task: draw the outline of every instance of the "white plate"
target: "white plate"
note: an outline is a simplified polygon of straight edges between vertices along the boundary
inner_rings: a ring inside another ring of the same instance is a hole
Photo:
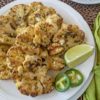
[[[80,65],[76,67],[79,70],[84,74],[84,81],[82,85],[76,88],[71,88],[67,91],[63,93],[56,92],[55,90],[52,92],[48,94],[32,98],[32,97],[25,96],[20,94],[16,88],[13,82],[9,81],[0,81],[0,94],[2,97],[2,100],[3,100],[3,98],[5,98],[4,100],[65,100],[70,98],[78,92],[82,87],[88,78],[91,71],[93,67],[95,56],[95,51],[94,53],[87,61]],[[63,17],[65,23],[73,24],[77,24],[86,34],[85,33],[87,43],[95,47],[94,39],[93,38],[92,33],[89,27],[81,15],[68,5],[62,2],[55,0],[55,2],[52,0],[19,0],[15,1],[11,3],[0,9],[0,13],[1,15],[5,13],[12,7],[17,4],[22,4],[20,3],[27,4],[33,1],[40,1],[44,4],[51,7],[55,8],[58,13]]]
[[[96,4],[100,3],[100,0],[72,0],[72,1],[83,4]]]
[[[93,73],[91,72],[87,80],[84,84],[75,95],[74,95],[70,98],[67,100],[76,100],[84,93],[91,81],[93,77]]]

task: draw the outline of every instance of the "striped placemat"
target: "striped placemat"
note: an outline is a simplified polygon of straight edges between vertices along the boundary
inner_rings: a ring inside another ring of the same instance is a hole
[[[86,5],[78,4],[74,2],[73,2],[70,0],[60,0],[68,4],[78,11],[84,18],[87,22],[92,30],[93,28],[93,23],[96,16],[99,11],[100,13],[100,5]],[[0,8],[9,3],[12,1],[15,1],[13,0],[0,0]],[[81,100],[82,100],[82,96],[78,99]]]

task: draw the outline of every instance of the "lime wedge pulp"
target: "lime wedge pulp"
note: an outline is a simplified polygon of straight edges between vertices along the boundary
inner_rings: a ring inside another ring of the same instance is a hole
[[[93,54],[94,48],[91,46],[87,44],[82,44],[75,46],[71,48],[65,53],[64,58],[67,66],[70,67],[75,67],[80,64],[86,60]]]

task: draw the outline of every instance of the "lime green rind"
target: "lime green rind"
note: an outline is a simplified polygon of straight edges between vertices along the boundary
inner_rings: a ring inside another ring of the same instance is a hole
[[[89,48],[88,45],[83,45],[82,48],[84,46],[88,48],[87,51],[84,52],[84,50],[87,50],[83,48],[83,50],[81,47],[83,54],[75,57],[75,54],[72,55],[72,53],[71,56],[76,58],[70,58],[70,60],[67,56],[68,54],[66,53],[70,53],[69,54],[74,50],[70,50],[70,52],[66,52],[65,56],[64,56],[67,66],[71,68],[75,67],[80,64],[87,60],[93,53],[94,49],[93,47]],[[79,52],[78,51],[78,53],[79,53]],[[77,53],[77,55],[78,55],[78,54]]]
[[[80,64],[87,60],[93,53],[93,49],[92,52],[88,52],[88,53],[82,56],[70,63],[67,63],[68,67],[72,67],[70,68],[75,67]],[[86,57],[86,55],[87,55],[87,56]]]
[[[93,49],[93,47],[86,44],[80,44],[82,45],[78,45],[68,50],[65,54],[65,58],[68,58],[67,60],[72,61],[80,57],[81,56],[85,55],[87,53],[92,51]],[[68,57],[66,57],[66,56],[67,56]]]

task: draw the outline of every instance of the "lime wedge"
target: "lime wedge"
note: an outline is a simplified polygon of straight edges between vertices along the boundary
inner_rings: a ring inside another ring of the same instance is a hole
[[[80,64],[86,60],[93,54],[94,48],[92,46],[85,44],[80,44],[82,45],[78,45],[71,48],[65,53],[64,58],[67,66],[73,68],[71,67],[75,67]]]

